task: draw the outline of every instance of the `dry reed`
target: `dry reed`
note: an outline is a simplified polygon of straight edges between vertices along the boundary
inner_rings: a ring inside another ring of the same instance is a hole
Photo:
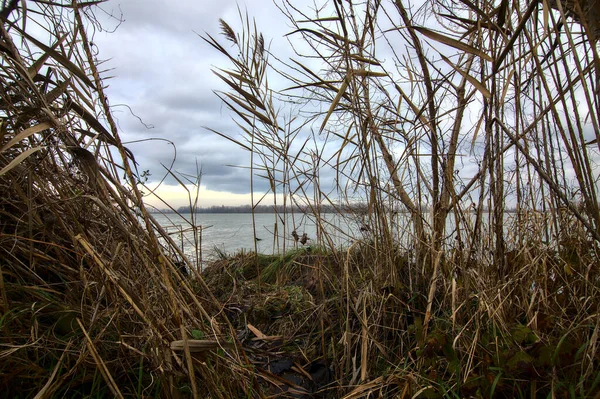
[[[0,74],[0,292],[0,392],[3,397],[290,397],[594,397],[600,386],[598,262],[600,223],[597,194],[599,87],[596,10],[591,2],[428,1],[417,11],[401,1],[331,2],[323,15],[309,16],[290,1],[279,6],[320,66],[300,58],[280,64],[246,15],[240,33],[222,20],[225,44],[208,34],[203,39],[225,56],[232,66],[215,71],[232,90],[218,95],[232,109],[244,136],[230,139],[250,152],[251,174],[269,178],[274,203],[283,198],[283,213],[303,204],[320,224],[314,246],[291,251],[283,245],[279,255],[242,254],[215,262],[202,276],[150,215],[142,202],[133,154],[123,146],[111,115],[97,63],[89,47],[89,32],[95,25],[92,2],[7,1],[1,13]],[[365,222],[365,236],[344,250],[335,247],[320,211],[325,204],[347,212],[358,211],[357,198],[365,202],[358,217]],[[290,83],[284,94],[303,106],[289,119],[278,109],[286,100],[268,84],[269,73],[278,73]],[[473,175],[460,174],[465,154],[476,160]],[[327,188],[328,171],[333,171],[337,184],[333,191]],[[193,273],[189,278],[182,275],[176,262],[183,262]],[[290,237],[292,226],[283,225],[277,234]],[[439,23],[435,30],[424,25],[430,17]],[[403,213],[409,215],[410,225],[400,225]]]
[[[314,277],[303,277],[301,287],[314,289],[314,308],[298,326],[310,326],[314,345],[297,350],[326,361],[335,374],[334,397],[367,397],[378,393],[385,397],[500,397],[593,396],[600,386],[598,339],[598,254],[600,238],[600,216],[597,192],[599,91],[597,41],[597,6],[592,2],[450,2],[441,0],[426,2],[417,9],[402,1],[330,2],[310,13],[288,0],[278,4],[303,46],[295,47],[297,58],[287,61],[258,47],[258,29],[243,14],[241,34],[223,22],[233,51],[208,34],[203,38],[226,58],[231,68],[215,71],[233,90],[218,95],[233,112],[244,134],[228,138],[251,152],[250,165],[254,174],[268,177],[274,198],[283,193],[284,204],[304,203],[322,224],[321,205],[352,209],[364,201],[368,235],[344,251],[338,251],[326,233],[316,240],[330,251],[327,260],[317,258],[307,265]],[[289,263],[282,254],[279,275],[253,257],[259,282],[285,284],[290,274]],[[266,79],[272,72],[289,84],[279,92]],[[336,175],[334,189],[321,175]],[[471,157],[471,175],[460,171]],[[404,225],[402,213],[410,215],[411,223]],[[268,330],[276,337],[286,332]],[[243,273],[232,279],[248,280]],[[287,118],[286,105],[294,109]]]

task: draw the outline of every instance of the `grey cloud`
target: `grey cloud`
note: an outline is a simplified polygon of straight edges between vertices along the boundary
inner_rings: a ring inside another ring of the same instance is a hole
[[[107,91],[123,140],[135,155],[140,171],[150,170],[150,181],[157,181],[166,174],[161,164],[170,165],[175,154],[172,146],[166,141],[147,139],[160,138],[173,142],[177,150],[177,157],[173,168],[174,172],[192,175],[196,174],[196,161],[202,168],[202,182],[208,189],[238,193],[250,193],[250,173],[248,169],[234,168],[226,165],[250,166],[250,155],[237,145],[205,129],[205,126],[239,139],[240,129],[231,118],[232,112],[218,99],[212,90],[227,90],[226,85],[210,71],[214,67],[229,68],[227,60],[197,35],[207,32],[216,38],[220,35],[219,18],[225,19],[236,31],[240,31],[237,1],[200,2],[189,0],[170,2],[155,0],[128,0],[120,3],[112,1],[102,4],[107,14],[98,13],[101,22],[108,31],[118,24],[107,16],[111,13],[118,17],[123,12],[123,22],[114,33],[97,32],[92,40],[97,46],[99,59],[108,59],[103,65],[104,76],[113,76],[107,83]],[[241,12],[248,12],[251,19],[256,17],[258,29],[264,33],[267,44],[271,43],[273,52],[285,59],[292,55],[288,42],[281,36],[291,30],[284,18],[270,1],[248,0],[240,4]],[[270,186],[265,179],[255,178],[254,191],[266,191]],[[276,77],[270,76],[270,87],[278,87],[279,82]],[[168,178],[167,183],[176,184],[174,179]]]
[[[177,33],[191,29],[197,29],[209,25],[212,20],[216,20],[221,15],[230,9],[236,7],[235,1],[225,0],[212,2],[204,1],[200,2],[193,0],[180,0],[176,2],[160,0],[129,0],[122,2],[111,2],[107,5],[102,6],[106,13],[123,20],[122,30],[135,31],[147,29],[168,31],[166,32]],[[106,14],[101,22],[106,24],[112,22]]]

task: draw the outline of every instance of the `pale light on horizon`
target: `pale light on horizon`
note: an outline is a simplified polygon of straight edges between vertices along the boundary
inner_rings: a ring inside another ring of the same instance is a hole
[[[156,185],[151,185],[142,190],[144,194],[144,203],[158,209],[166,209],[170,206],[175,209],[182,207],[188,206],[195,201],[196,189],[193,185],[187,185],[185,189],[182,185],[171,185],[163,183],[155,190]],[[198,207],[204,208],[214,206],[233,206],[250,205],[252,202],[251,193],[239,194],[223,191],[217,191],[208,189],[202,185],[198,193]],[[268,205],[273,203],[272,199],[272,195],[267,195],[260,204]],[[264,195],[264,193],[254,193],[254,200],[258,202]],[[281,200],[278,195],[278,202]]]

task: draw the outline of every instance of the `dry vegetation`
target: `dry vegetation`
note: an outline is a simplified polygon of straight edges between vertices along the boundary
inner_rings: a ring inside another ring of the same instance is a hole
[[[273,397],[551,397],[590,398],[600,391],[600,316],[598,174],[600,87],[598,4],[592,1],[428,1],[418,9],[402,1],[332,2],[315,16],[295,7],[292,1],[279,4],[305,43],[297,60],[280,62],[245,15],[240,34],[223,21],[223,41],[207,34],[203,39],[224,55],[232,66],[216,71],[232,90],[219,95],[234,112],[243,136],[229,138],[249,150],[254,174],[270,178],[273,198],[283,198],[283,207],[308,206],[318,219],[321,207],[365,199],[368,234],[345,250],[334,249],[324,233],[317,238],[320,245],[271,256],[243,254],[222,259],[200,274],[154,221],[143,205],[133,154],[123,146],[113,120],[88,34],[97,26],[91,2],[7,1],[1,12],[0,71],[0,397]],[[274,92],[267,80],[276,73],[289,81],[288,90]],[[326,170],[334,171],[338,185],[331,192],[325,178]],[[461,174],[467,157],[475,160],[474,175]],[[410,213],[411,225],[399,225],[397,211]],[[297,107],[288,119],[281,110],[287,100]],[[180,272],[181,261],[192,271],[189,277]],[[509,220],[504,210],[516,206],[516,211]]]

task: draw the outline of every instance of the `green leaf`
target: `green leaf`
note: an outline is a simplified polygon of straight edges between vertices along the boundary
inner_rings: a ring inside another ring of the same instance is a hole
[[[194,329],[191,332],[192,337],[195,339],[199,340],[204,339],[205,335],[202,331]]]
[[[525,352],[521,351],[518,352],[507,361],[506,366],[509,369],[515,371],[525,368],[533,362],[534,358]]]
[[[552,358],[556,348],[555,346],[545,345],[538,350],[535,362],[536,366],[541,367],[548,367],[552,365]]]
[[[537,342],[539,339],[532,331],[529,327],[519,324],[512,329],[512,336],[515,342],[522,344],[531,344]]]

